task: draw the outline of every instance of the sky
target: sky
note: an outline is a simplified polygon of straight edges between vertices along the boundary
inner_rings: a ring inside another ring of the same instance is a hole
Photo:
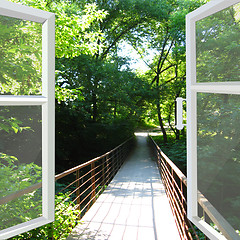
[[[130,64],[130,68],[142,71],[143,72],[144,72],[150,69],[149,68],[141,58],[139,54],[137,52],[131,45],[126,42],[121,42],[123,43],[120,43],[119,49],[122,49],[117,53],[122,57],[128,57],[132,59],[131,63]],[[149,55],[145,59],[147,63],[151,63],[153,56],[157,53],[153,51],[149,51]]]

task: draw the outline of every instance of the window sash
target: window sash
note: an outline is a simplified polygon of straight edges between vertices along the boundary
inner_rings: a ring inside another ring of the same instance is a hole
[[[42,217],[37,218],[0,231],[0,239],[6,239],[54,221],[55,182],[55,123],[55,64],[55,14],[32,8],[3,0],[1,0],[0,15],[31,21],[42,23],[42,96],[16,96],[4,95],[0,96],[0,106],[25,106],[38,105],[42,106]]]
[[[227,239],[215,230],[206,222],[199,218],[198,213],[198,205],[197,172],[197,93],[203,92],[208,93],[231,94],[240,94],[240,82],[215,82],[197,83],[196,78],[196,22],[202,19],[240,2],[239,0],[214,0],[191,12],[186,17],[186,67],[187,75],[186,79],[187,89],[187,176],[188,180],[187,195],[187,213],[188,219],[192,221],[197,227],[211,239],[216,240]]]

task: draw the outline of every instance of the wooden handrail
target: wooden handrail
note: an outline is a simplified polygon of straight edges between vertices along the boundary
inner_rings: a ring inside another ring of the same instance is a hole
[[[122,146],[132,139],[134,137],[132,137],[127,140],[110,151],[102,155],[77,166],[63,172],[55,176],[55,181],[56,181],[68,175],[89,165],[90,165],[115,151]],[[0,198],[0,205],[4,204],[15,199],[20,197],[26,194],[38,189],[42,187],[42,182],[40,182],[24,189],[20,190],[16,192]]]
[[[234,229],[228,222],[217,210],[208,200],[199,190],[198,193],[198,202],[201,207],[211,220],[217,227],[224,236],[229,240],[239,240],[240,238],[239,236]],[[164,153],[161,149],[151,137],[149,134],[149,136],[152,142],[162,158],[165,160],[178,177],[184,184],[187,188],[187,179],[186,177],[181,171]]]

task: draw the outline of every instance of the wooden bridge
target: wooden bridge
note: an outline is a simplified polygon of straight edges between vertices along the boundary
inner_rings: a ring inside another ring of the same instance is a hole
[[[154,240],[160,239],[179,240],[180,236],[177,229],[166,194],[165,189],[160,177],[156,162],[151,157],[149,148],[147,144],[147,136],[137,135],[137,145],[133,153],[128,158],[102,195],[101,195],[82,219],[82,224],[77,225],[67,240],[103,240],[107,239],[112,240],[147,240],[145,239]]]

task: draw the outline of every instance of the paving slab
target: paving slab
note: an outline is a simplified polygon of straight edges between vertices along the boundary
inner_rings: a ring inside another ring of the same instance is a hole
[[[129,158],[125,162],[119,171],[106,189],[89,210],[82,219],[82,223],[77,225],[66,240],[180,240],[180,238],[164,188],[155,162],[152,158],[147,143],[147,134],[136,134],[137,140],[137,146]]]

